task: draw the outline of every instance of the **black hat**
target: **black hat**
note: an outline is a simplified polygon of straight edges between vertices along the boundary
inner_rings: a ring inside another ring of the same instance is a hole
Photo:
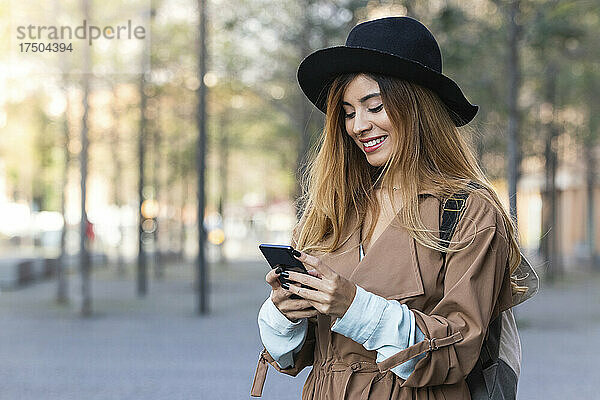
[[[344,46],[336,46],[317,50],[309,55],[300,63],[297,74],[300,87],[311,102],[324,113],[326,112],[326,100],[329,87],[336,76],[343,73],[368,72],[397,77],[427,87],[436,93],[447,107],[456,126],[464,125],[473,119],[479,107],[470,103],[454,81],[442,74],[442,62],[440,49],[432,33],[421,22],[409,17],[387,17],[361,23],[355,26],[350,32]]]

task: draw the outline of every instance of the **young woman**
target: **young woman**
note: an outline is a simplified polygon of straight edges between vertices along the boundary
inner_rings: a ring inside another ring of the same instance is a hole
[[[298,73],[299,85],[310,100],[327,116],[319,147],[310,164],[303,216],[293,231],[292,244],[310,275],[277,269],[269,272],[265,278],[273,291],[259,312],[259,329],[264,346],[251,394],[260,397],[268,363],[280,371],[294,376],[306,366],[313,366],[303,389],[302,399],[471,399],[466,378],[477,362],[490,321],[512,305],[512,293],[520,290],[510,276],[521,261],[513,224],[457,128],[471,121],[478,108],[468,102],[456,84],[442,73],[440,49],[432,35],[421,23],[409,17],[389,17],[358,24],[350,33],[345,45],[319,50],[302,60]],[[440,217],[448,199],[458,192],[469,194],[459,208],[451,239],[443,245],[440,240]],[[281,276],[290,283],[279,284]]]

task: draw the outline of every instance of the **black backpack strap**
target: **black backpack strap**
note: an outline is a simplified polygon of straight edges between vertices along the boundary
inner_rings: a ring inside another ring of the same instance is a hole
[[[440,227],[440,242],[441,246],[448,248],[458,222],[464,210],[465,203],[469,193],[456,193],[441,204],[442,212]]]
[[[466,201],[470,193],[466,191],[461,191],[454,194],[441,203],[440,204],[441,209],[440,211],[441,215],[440,230],[440,245],[446,248],[448,248],[452,237],[462,214],[464,212]],[[475,189],[484,187],[476,182],[470,182],[468,186]],[[442,256],[445,262],[446,253],[443,251]]]

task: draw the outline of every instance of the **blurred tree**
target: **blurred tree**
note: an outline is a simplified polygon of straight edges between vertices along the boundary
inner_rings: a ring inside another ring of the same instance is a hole
[[[138,213],[139,217],[138,228],[138,246],[137,269],[137,296],[145,296],[147,291],[147,261],[145,247],[145,236],[144,227],[145,217],[142,212],[145,199],[146,201],[145,190],[145,163],[147,135],[147,96],[146,71],[141,71],[139,81],[139,108],[140,112],[139,121],[138,146],[138,192],[139,204]]]
[[[140,58],[139,95],[139,122],[138,145],[138,199],[139,205],[138,214],[139,218],[138,227],[138,247],[137,270],[137,295],[143,298],[147,293],[147,282],[148,278],[147,269],[147,265],[146,242],[151,240],[154,222],[154,217],[150,215],[144,215],[144,202],[153,200],[154,192],[154,188],[150,186],[146,186],[146,171],[145,167],[146,159],[146,148],[149,137],[148,133],[149,129],[148,122],[150,114],[154,119],[156,111],[155,109],[150,110],[148,107],[149,98],[154,94],[154,89],[151,85],[147,83],[147,78],[150,74],[146,69],[146,58],[150,49],[147,41],[144,41],[143,48]],[[150,10],[146,11],[150,13],[150,25],[151,27],[156,13],[153,2],[150,0]]]
[[[310,119],[316,109],[309,103],[297,86],[296,72],[300,60],[314,49],[344,42],[347,33],[356,22],[361,12],[365,15],[367,2],[353,0],[336,2],[315,0],[303,1],[278,1],[264,0],[249,4],[244,14],[234,14],[230,16],[230,26],[235,28],[238,37],[244,37],[240,45],[253,42],[254,63],[251,71],[246,71],[242,79],[248,85],[248,89],[253,91],[273,110],[283,115],[289,122],[286,128],[276,131],[277,135],[262,143],[262,151],[270,151],[269,146],[280,147],[289,161],[290,147],[295,149],[295,163],[291,166],[296,175],[296,185],[294,197],[301,195],[301,182],[305,173],[307,154],[323,125],[323,118],[318,111],[318,118]],[[299,213],[302,205],[298,205]]]
[[[68,184],[68,177],[71,158],[69,146],[70,142],[69,111],[69,93],[66,75],[63,74],[62,78],[63,86],[63,94],[65,98],[65,110],[62,116],[62,120],[63,138],[62,142],[64,159],[61,183],[61,194],[60,198],[61,204],[60,210],[63,221],[63,226],[61,231],[60,244],[60,253],[56,271],[57,281],[57,294],[56,301],[60,304],[65,304],[69,302],[68,293],[68,277],[66,269],[66,240],[68,227],[66,217],[66,188]]]
[[[66,242],[68,227],[66,217],[66,190],[68,183],[69,170],[71,159],[70,150],[69,101],[69,93],[68,76],[65,71],[66,62],[65,58],[61,58],[61,65],[62,73],[60,79],[61,93],[62,91],[65,101],[65,108],[61,117],[62,121],[62,138],[63,156],[62,175],[60,185],[60,210],[63,222],[60,238],[60,253],[56,269],[57,287],[56,300],[58,304],[65,304],[69,302],[68,289],[68,278],[66,264]],[[56,16],[60,13],[61,7],[60,2],[55,0],[53,5]]]
[[[579,127],[577,140],[582,148],[583,158],[585,166],[586,216],[585,239],[590,265],[594,268],[598,268],[600,262],[596,248],[596,231],[597,227],[596,216],[596,205],[595,188],[597,184],[597,158],[600,133],[600,104],[596,98],[600,90],[600,74],[597,67],[599,65],[600,51],[594,44],[595,40],[590,38],[590,33],[595,31],[593,23],[587,28],[588,38],[582,46],[582,51],[584,55],[572,69],[576,79],[572,96],[569,103],[580,109],[584,119]],[[587,21],[599,21],[597,11],[590,10]],[[577,102],[582,102],[581,107],[577,107]],[[596,18],[589,18],[590,14]]]
[[[537,53],[537,60],[542,62],[543,71],[539,85],[540,97],[543,102],[540,107],[540,118],[546,132],[544,149],[545,169],[545,186],[542,198],[542,230],[544,234],[541,243],[541,249],[544,259],[548,261],[547,277],[550,282],[562,275],[562,264],[560,256],[559,241],[558,198],[559,194],[556,184],[556,176],[558,164],[557,139],[560,133],[557,118],[558,109],[562,106],[561,101],[564,95],[558,92],[559,77],[569,80],[568,71],[565,71],[565,61],[571,56],[568,44],[573,40],[580,40],[586,33],[576,21],[583,10],[575,1],[539,0],[528,3],[532,17],[529,26],[528,38],[530,47]]]
[[[507,62],[508,82],[508,94],[507,98],[508,108],[508,125],[507,130],[508,142],[507,151],[508,155],[507,160],[508,192],[510,207],[510,214],[516,224],[517,222],[517,183],[519,178],[521,158],[519,153],[520,147],[520,111],[518,105],[519,92],[521,83],[521,70],[519,54],[520,38],[522,30],[518,21],[520,17],[519,0],[510,0],[508,6],[507,18],[508,32],[508,58]]]
[[[88,161],[88,148],[89,144],[88,135],[89,96],[90,90],[90,80],[91,62],[90,47],[84,45],[83,63],[84,67],[81,80],[81,84],[83,92],[83,113],[81,119],[81,139],[80,164],[81,211],[80,230],[80,241],[79,250],[82,292],[81,316],[90,317],[92,313],[91,282],[91,262],[89,250],[89,241],[88,236],[89,222],[86,209],[87,189]],[[84,20],[89,20],[91,12],[90,9],[91,5],[89,0],[82,0],[81,5],[83,10]]]
[[[159,212],[161,203],[159,200],[162,193],[161,166],[162,156],[161,158],[162,148],[162,135],[160,123],[161,105],[160,99],[155,102],[155,122],[152,126],[151,132],[152,134],[152,158],[153,164],[152,179],[152,183],[154,198],[159,206]],[[154,275],[156,279],[162,279],[164,275],[163,264],[161,257],[160,237],[162,230],[161,222],[159,213],[154,217],[154,229],[152,239],[154,243],[153,248],[153,263]],[[157,90],[157,97],[161,96],[160,87]]]
[[[197,0],[199,17],[197,42],[196,43],[198,59],[198,75],[199,85],[196,92],[197,98],[196,120],[198,133],[196,148],[197,202],[198,253],[196,260],[197,273],[196,280],[196,288],[198,296],[197,313],[203,315],[209,313],[208,294],[208,269],[206,263],[205,253],[206,233],[204,226],[205,206],[205,182],[207,126],[207,108],[206,104],[207,90],[207,59],[208,55],[207,50],[206,26],[207,22],[207,0]]]
[[[586,242],[590,264],[597,270],[600,266],[600,262],[596,248],[596,231],[597,227],[596,214],[596,203],[595,190],[597,182],[597,173],[598,173],[596,156],[599,142],[600,130],[600,103],[598,102],[597,95],[600,91],[600,77],[597,73],[597,68],[594,74],[588,69],[585,73],[585,78],[586,96],[588,107],[588,124],[584,131],[582,141],[584,152],[584,156],[586,167],[586,197],[587,201],[586,230]]]
[[[115,81],[112,85],[112,96],[111,109],[112,117],[110,141],[111,151],[113,157],[112,174],[112,201],[117,208],[119,213],[118,225],[119,239],[116,247],[117,257],[116,263],[117,275],[121,277],[125,276],[126,272],[123,257],[124,238],[125,232],[121,215],[122,213],[122,206],[125,204],[122,190],[123,182],[123,169],[124,167],[120,149],[122,147],[120,118],[123,113],[123,107],[118,88],[119,82]]]
[[[45,101],[45,97],[41,97],[38,102],[33,114],[36,124],[35,128],[34,153],[35,171],[32,177],[32,196],[33,209],[37,211],[44,210],[56,210],[58,205],[57,203],[58,193],[57,188],[53,183],[52,175],[56,170],[57,161],[54,156],[54,149],[57,143],[56,131],[53,127],[51,120],[42,106],[41,102]]]

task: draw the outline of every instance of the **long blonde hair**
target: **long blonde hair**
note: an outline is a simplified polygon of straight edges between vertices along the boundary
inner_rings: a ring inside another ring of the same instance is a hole
[[[386,191],[396,211],[393,193],[394,179],[399,179],[402,204],[398,213],[400,223],[419,244],[440,251],[459,251],[465,248],[449,249],[440,245],[439,231],[428,229],[421,220],[418,210],[420,190],[426,189],[439,198],[444,199],[461,190],[473,191],[467,184],[472,181],[486,188],[479,193],[490,202],[502,217],[509,245],[509,261],[511,276],[521,261],[515,225],[498,198],[497,194],[479,166],[472,152],[453,121],[448,110],[434,92],[422,86],[392,77],[373,74],[364,74],[378,82],[383,103],[388,116],[398,133],[392,143],[396,149],[383,167],[375,167],[369,164],[363,153],[346,132],[342,101],[345,88],[359,73],[339,75],[333,82],[328,93],[325,125],[319,142],[310,152],[306,175],[302,177],[303,196],[297,201],[304,206],[298,228],[296,248],[305,251],[333,252],[343,244],[341,234],[353,211],[356,216],[356,225],[349,228],[352,233],[362,225],[368,208],[376,221],[381,208],[373,195],[374,188],[380,184]],[[511,278],[513,293],[520,293],[524,290]],[[376,225],[372,224],[363,239],[371,237]]]

